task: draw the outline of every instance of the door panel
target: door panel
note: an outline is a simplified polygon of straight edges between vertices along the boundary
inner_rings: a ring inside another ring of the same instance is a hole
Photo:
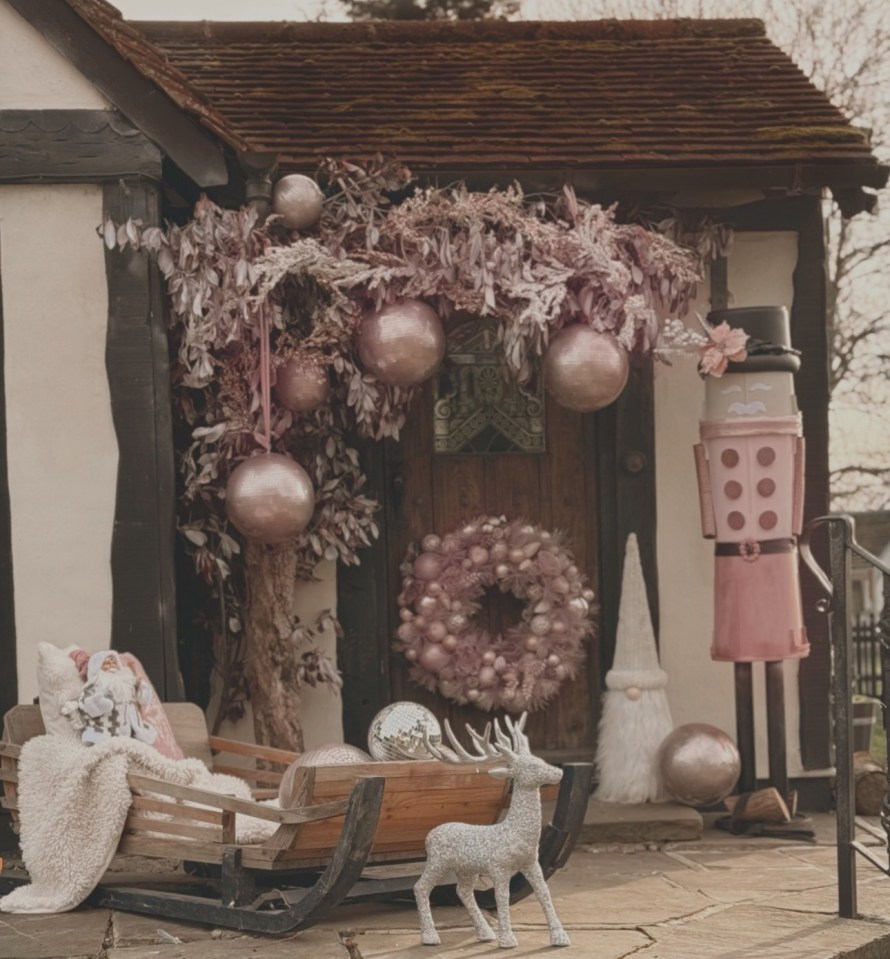
[[[396,598],[402,586],[399,568],[411,543],[432,532],[444,534],[477,514],[507,515],[508,519],[522,518],[547,529],[564,531],[578,565],[596,591],[598,581],[596,520],[598,513],[596,481],[596,417],[567,411],[552,401],[546,403],[546,453],[453,454],[434,453],[433,416],[435,381],[431,381],[413,406],[399,444],[388,444],[385,454],[386,514],[386,652],[389,668],[391,701],[405,699],[423,703],[441,718],[448,717],[457,730],[469,721],[480,729],[491,716],[472,707],[460,707],[440,695],[428,693],[408,679],[405,659],[390,647],[398,621]],[[564,758],[589,758],[593,746],[600,699],[598,642],[589,638],[586,659],[574,681],[564,683],[555,699],[543,710],[530,714],[528,730],[534,747]],[[486,629],[499,631],[516,621],[524,603],[490,589],[480,616]]]

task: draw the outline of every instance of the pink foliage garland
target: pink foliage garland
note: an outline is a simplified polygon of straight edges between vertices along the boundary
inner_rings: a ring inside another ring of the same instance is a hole
[[[480,516],[442,537],[432,533],[423,538],[421,554],[408,557],[402,567],[403,589],[399,596],[400,618],[396,646],[411,664],[410,677],[421,686],[462,704],[470,703],[483,710],[504,709],[513,712],[539,709],[552,699],[562,682],[573,677],[584,656],[583,639],[593,628],[589,615],[593,594],[558,534],[518,520]],[[486,589],[496,587],[528,601],[519,623],[494,638],[473,622]]]

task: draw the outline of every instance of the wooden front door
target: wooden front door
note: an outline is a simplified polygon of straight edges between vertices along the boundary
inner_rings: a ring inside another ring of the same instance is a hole
[[[459,329],[449,333],[449,353],[440,373],[428,382],[412,408],[399,443],[386,444],[383,456],[385,555],[383,575],[385,585],[378,638],[380,658],[385,660],[389,701],[410,700],[424,704],[459,730],[467,720],[480,729],[490,715],[425,691],[408,678],[405,658],[390,647],[399,622],[396,598],[401,588],[400,567],[411,544],[432,532],[442,535],[481,514],[520,518],[549,530],[563,530],[578,566],[598,593],[596,417],[570,412],[547,397],[536,380],[530,390],[521,391],[503,378],[497,345],[491,333],[470,320],[470,335],[461,337]],[[565,682],[551,704],[530,716],[528,728],[533,746],[564,759],[591,756],[599,707],[599,655],[595,635],[587,641],[586,659],[574,681]],[[486,595],[481,624],[493,634],[518,621],[525,602],[492,588]]]

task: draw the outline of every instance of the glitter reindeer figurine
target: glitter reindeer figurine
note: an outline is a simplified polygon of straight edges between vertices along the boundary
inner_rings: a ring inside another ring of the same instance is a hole
[[[415,889],[423,945],[436,945],[441,942],[432,918],[429,896],[433,888],[453,871],[457,878],[457,894],[469,913],[478,939],[485,941],[497,940],[499,946],[507,948],[518,945],[511,927],[509,909],[510,879],[518,871],[526,877],[541,904],[549,927],[551,945],[570,946],[570,940],[556,914],[546,882],[537,858],[542,822],[540,786],[559,783],[563,772],[530,753],[528,740],[524,733],[526,713],[515,724],[506,717],[509,739],[495,719],[493,726],[496,742],[491,741],[492,724],[488,724],[483,735],[466,726],[478,752],[471,754],[457,740],[446,720],[445,729],[454,751],[426,742],[427,749],[435,758],[451,763],[475,763],[499,760],[506,764],[487,770],[491,776],[514,779],[511,805],[504,819],[493,826],[447,823],[432,829],[426,841],[427,863]],[[493,882],[497,907],[497,936],[482,914],[474,894],[475,880],[482,875],[488,875]]]

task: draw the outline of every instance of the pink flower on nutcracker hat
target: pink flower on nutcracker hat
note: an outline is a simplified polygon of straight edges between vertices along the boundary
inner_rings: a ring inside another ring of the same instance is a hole
[[[723,321],[715,327],[706,327],[706,331],[710,341],[699,348],[699,370],[704,375],[713,375],[719,377],[725,372],[730,361],[735,362],[743,362],[747,356],[746,344],[748,340],[748,336],[743,329],[732,329],[727,322]]]
[[[749,337],[745,330],[738,327],[734,328],[724,321],[716,325],[710,325],[700,316],[696,314],[700,330],[690,329],[679,319],[669,319],[665,321],[654,351],[655,357],[669,364],[669,357],[676,354],[697,357],[699,373],[703,376],[721,377],[731,363],[743,362],[747,358]]]

